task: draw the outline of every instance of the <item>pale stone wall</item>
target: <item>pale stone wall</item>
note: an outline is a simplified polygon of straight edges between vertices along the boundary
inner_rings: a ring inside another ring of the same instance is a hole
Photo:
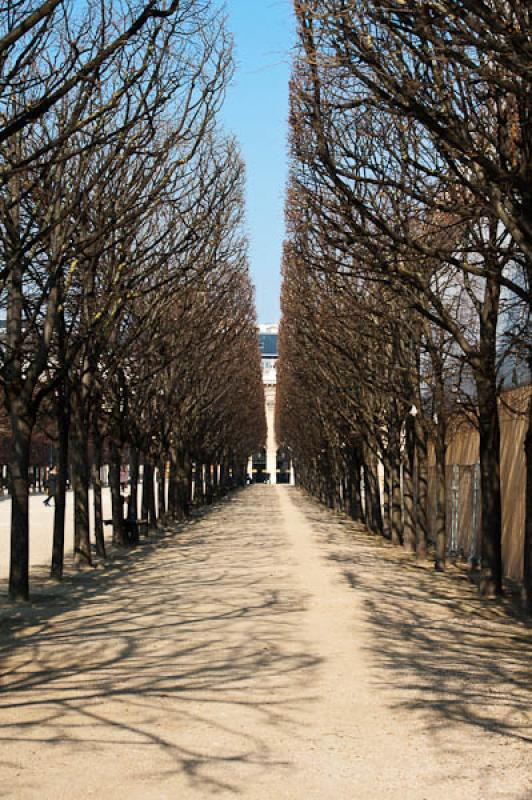
[[[500,409],[501,450],[502,532],[502,545],[505,575],[519,581],[523,579],[523,554],[525,514],[526,462],[524,444],[528,423],[527,414],[532,388],[528,386],[508,391],[501,396]],[[479,463],[479,440],[478,431],[474,424],[461,417],[449,426],[446,465],[472,466]],[[429,465],[434,464],[434,453],[432,447],[429,452]]]
[[[265,393],[267,426],[268,430],[267,436],[266,461],[266,470],[270,475],[270,483],[276,484],[277,468],[277,445],[275,435],[275,410],[276,388],[275,384],[265,384],[264,389]]]

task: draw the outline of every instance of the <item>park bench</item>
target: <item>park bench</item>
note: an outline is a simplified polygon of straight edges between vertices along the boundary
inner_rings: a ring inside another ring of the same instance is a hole
[[[123,521],[124,529],[127,537],[130,538],[135,532],[135,526],[139,534],[147,535],[149,522],[149,520],[144,518],[132,519],[126,517]],[[103,525],[112,525],[114,520],[110,519],[103,519]]]

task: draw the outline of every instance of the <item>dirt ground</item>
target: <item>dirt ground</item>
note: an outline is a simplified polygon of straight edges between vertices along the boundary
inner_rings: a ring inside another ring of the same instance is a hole
[[[212,797],[263,800],[528,800],[532,799],[531,631],[502,604],[480,603],[468,582],[434,572],[288,487],[253,486],[221,504],[186,527],[154,535],[136,551],[112,560],[109,565],[68,579],[60,588],[37,578],[32,603],[17,610],[4,604],[0,611],[2,628],[0,714],[0,797],[25,799],[183,800]]]

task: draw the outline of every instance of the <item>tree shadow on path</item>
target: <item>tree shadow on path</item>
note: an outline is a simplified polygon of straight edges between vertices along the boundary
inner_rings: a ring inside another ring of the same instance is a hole
[[[269,739],[289,734],[295,718],[311,701],[312,678],[319,661],[297,634],[306,599],[291,590],[288,581],[283,582],[280,552],[285,545],[277,504],[271,494],[255,492],[256,515],[251,515],[249,499],[244,492],[215,507],[210,514],[184,528],[157,533],[135,551],[114,559],[106,568],[77,576],[60,587],[43,586],[36,594],[36,602],[17,611],[7,608],[2,611],[0,718],[0,745],[3,773],[16,769],[14,754],[52,760],[59,749],[63,756],[97,764],[102,778],[114,763],[126,758],[133,777],[161,784],[179,776],[201,791],[238,793],[242,782],[273,767],[289,767],[272,753]],[[30,774],[20,786],[37,791]]]
[[[359,597],[363,614],[370,626],[371,635],[365,643],[374,684],[400,696],[397,704],[420,714],[426,727],[448,739],[453,726],[470,726],[525,744],[532,744],[532,640],[529,620],[516,618],[515,609],[510,603],[487,601],[479,598],[476,589],[462,573],[436,574],[429,562],[420,562],[342,515],[324,509],[302,494],[294,494],[294,499],[311,523],[324,558],[339,568],[343,578]]]

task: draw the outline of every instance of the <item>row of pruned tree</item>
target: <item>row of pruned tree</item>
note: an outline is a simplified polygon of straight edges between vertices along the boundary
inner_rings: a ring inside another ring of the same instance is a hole
[[[364,474],[366,520],[370,526],[423,555],[427,547],[427,453],[433,447],[436,467],[435,557],[438,570],[445,563],[445,456],[449,418],[459,408],[478,424],[480,443],[482,590],[502,592],[500,449],[498,404],[503,372],[531,370],[530,308],[532,275],[532,46],[529,3],[461,0],[369,0],[355,4],[344,0],[295,0],[298,44],[291,85],[291,171],[287,203],[288,237],[284,255],[283,318],[281,333],[279,439],[292,448],[302,483],[332,505],[339,491],[355,518],[361,514],[360,475]],[[525,442],[528,470],[525,546],[525,592],[530,603],[532,586],[532,423]],[[384,499],[379,496],[378,461],[384,466]]]
[[[1,9],[0,170],[0,305],[5,318],[5,333],[0,343],[0,378],[12,443],[9,468],[12,499],[10,595],[15,600],[28,598],[29,544],[28,470],[31,439],[37,425],[55,440],[58,472],[51,575],[60,578],[63,568],[66,481],[70,469],[75,495],[75,552],[80,563],[90,563],[89,486],[93,471],[96,549],[104,553],[99,468],[104,459],[110,464],[114,539],[119,545],[127,542],[120,492],[120,464],[127,450],[132,474],[132,516],[135,520],[138,465],[144,463],[143,517],[155,516],[153,470],[157,471],[164,485],[159,492],[159,512],[176,516],[187,512],[192,463],[201,475],[196,485],[208,494],[212,475],[224,484],[244,480],[247,455],[264,440],[264,418],[257,337],[243,230],[243,166],[235,142],[221,133],[217,114],[232,70],[231,44],[220,8],[203,0],[176,2],[87,0],[83,3],[19,1]]]

